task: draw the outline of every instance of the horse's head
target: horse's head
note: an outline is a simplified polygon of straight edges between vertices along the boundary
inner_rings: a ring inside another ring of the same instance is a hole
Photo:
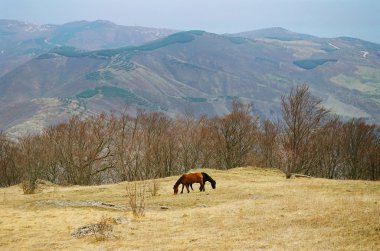
[[[175,196],[178,192],[178,185],[176,188],[174,185],[173,190],[174,190],[174,194]]]
[[[211,181],[211,185],[214,190],[216,187],[216,181],[212,182]]]

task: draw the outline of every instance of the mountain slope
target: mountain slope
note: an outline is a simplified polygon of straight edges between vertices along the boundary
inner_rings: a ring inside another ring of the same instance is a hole
[[[175,32],[173,30],[117,25],[110,22],[100,20],[91,22],[85,21],[74,22],[61,25],[39,25],[11,20],[0,20],[0,76],[17,66],[39,55],[47,52],[51,49],[57,46],[72,46],[87,50],[92,50],[114,48],[131,45],[140,45],[166,36]]]
[[[267,36],[251,39],[242,37],[218,35],[201,31],[192,31],[176,33],[164,38],[142,45],[92,51],[86,51],[69,47],[58,47],[29,61],[0,78],[0,92],[0,117],[13,109],[17,110],[18,104],[33,103],[39,109],[50,111],[49,105],[41,107],[40,103],[46,104],[46,100],[54,99],[53,115],[41,120],[41,126],[49,123],[50,117],[63,118],[69,114],[76,113],[90,114],[113,109],[118,110],[126,104],[133,108],[140,108],[172,114],[183,112],[189,112],[195,115],[219,115],[228,111],[231,100],[237,98],[245,102],[253,102],[256,114],[266,117],[279,117],[281,96],[289,92],[291,87],[298,84],[309,84],[313,94],[323,99],[325,105],[334,112],[346,117],[363,117],[372,122],[380,123],[380,69],[380,60],[379,45],[355,39],[343,38],[325,39],[291,34],[294,39],[276,38],[276,28],[269,39]],[[10,128],[18,121],[39,120],[32,114],[28,117],[16,113],[12,119],[1,120],[0,128],[16,131],[21,129]],[[278,36],[283,35],[285,31],[281,30]]]

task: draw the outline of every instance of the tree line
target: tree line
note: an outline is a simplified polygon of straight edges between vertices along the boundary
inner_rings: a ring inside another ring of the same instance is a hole
[[[380,179],[380,126],[366,123],[363,119],[353,119],[346,121],[329,113],[321,104],[321,100],[312,96],[306,84],[292,89],[288,95],[282,97],[282,117],[276,120],[262,119],[252,114],[252,105],[237,101],[233,101],[231,112],[223,116],[211,117],[195,117],[184,115],[171,118],[161,113],[140,111],[134,116],[130,115],[127,109],[120,114],[106,113],[86,118],[74,116],[64,123],[50,126],[37,135],[24,136],[15,141],[10,140],[4,132],[0,133],[0,186],[9,186],[25,180],[32,182],[41,179],[64,185],[72,184],[87,185],[149,179],[179,174],[193,169],[205,167],[209,168],[228,169],[240,166],[250,165],[282,169],[288,178],[293,173],[333,179],[357,179],[376,180]]]

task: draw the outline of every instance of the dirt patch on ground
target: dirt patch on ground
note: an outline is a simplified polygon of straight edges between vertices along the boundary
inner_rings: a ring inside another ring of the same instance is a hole
[[[97,201],[76,201],[56,200],[41,200],[43,201],[38,201],[34,203],[37,205],[47,205],[59,207],[94,207],[101,208],[118,210],[122,211],[129,210],[129,208],[123,205],[117,205],[112,203]]]

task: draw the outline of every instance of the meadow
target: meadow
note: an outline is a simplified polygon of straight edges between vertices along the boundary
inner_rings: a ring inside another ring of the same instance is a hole
[[[199,184],[194,184],[194,192],[173,195],[173,185],[180,176],[175,176],[154,180],[159,186],[158,194],[154,195],[147,190],[145,194],[145,216],[134,217],[129,207],[126,187],[130,182],[97,186],[58,186],[50,183],[40,184],[38,194],[24,195],[20,185],[0,189],[0,250],[186,250],[215,250],[380,250],[380,181],[331,180],[315,178],[298,178],[286,179],[283,173],[275,169],[266,169],[251,167],[244,167],[227,170],[201,169],[216,180],[217,186],[215,190],[206,182],[206,192],[198,192]],[[72,236],[73,231],[83,225],[96,223],[104,221],[112,226],[112,234],[103,239],[98,238],[94,235],[79,237]],[[117,216],[126,219],[123,225],[113,221]]]

